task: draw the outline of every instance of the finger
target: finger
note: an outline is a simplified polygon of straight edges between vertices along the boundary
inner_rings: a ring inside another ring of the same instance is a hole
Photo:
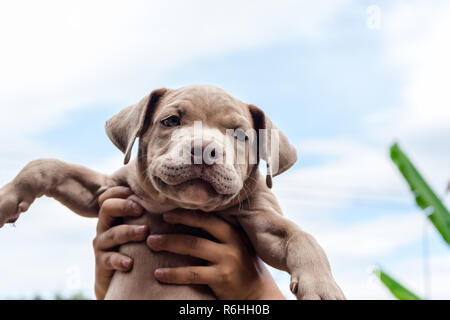
[[[219,262],[219,257],[217,253],[222,251],[224,245],[206,239],[188,235],[174,234],[168,235],[150,235],[147,239],[147,244],[153,251],[168,251],[174,253],[192,256],[212,262]]]
[[[97,266],[99,270],[116,271],[121,271],[125,272],[130,270],[133,265],[133,260],[130,258],[120,253],[116,252],[101,252],[97,254]]]
[[[163,214],[163,218],[167,223],[176,224],[181,224],[193,227],[200,228],[206,231],[214,237],[221,242],[226,243],[232,243],[238,241],[240,238],[240,236],[236,229],[227,222],[222,219],[210,214],[199,213],[185,210],[187,211],[174,211]]]
[[[217,278],[215,269],[212,267],[179,267],[177,268],[163,268],[155,270],[154,274],[156,279],[164,283],[177,284],[197,284],[212,285],[216,283]]]
[[[131,242],[135,242],[144,241],[148,233],[148,227],[145,225],[120,225],[111,228],[100,234],[94,239],[94,248],[97,250],[108,250],[123,244]]]
[[[98,200],[99,206],[102,206],[103,202],[108,199],[113,198],[121,198],[125,199],[129,197],[132,193],[131,189],[127,187],[119,186],[115,187],[113,187],[107,190],[99,196]]]
[[[115,252],[99,252],[96,257],[97,259],[96,265],[95,288],[95,293],[98,299],[104,299],[106,293],[110,283],[115,271],[120,271],[125,272],[129,271],[132,267],[133,263],[132,259],[119,253]]]
[[[97,226],[97,233],[103,232],[110,228],[114,225],[114,222],[117,218],[127,216],[139,216],[143,213],[143,209],[140,205],[133,201],[129,200],[113,198],[114,199],[108,199],[104,201],[100,209],[99,216],[99,220]]]

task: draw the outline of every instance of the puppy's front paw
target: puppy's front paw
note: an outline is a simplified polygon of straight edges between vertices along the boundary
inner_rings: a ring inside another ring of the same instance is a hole
[[[290,288],[292,293],[296,295],[297,299],[302,300],[344,300],[346,299],[343,293],[331,275],[309,275],[304,273],[300,275],[292,274],[291,279]]]
[[[0,228],[6,223],[14,223],[18,219],[19,215],[27,210],[31,204],[32,200],[27,197],[22,195],[17,191],[9,184],[0,189]]]

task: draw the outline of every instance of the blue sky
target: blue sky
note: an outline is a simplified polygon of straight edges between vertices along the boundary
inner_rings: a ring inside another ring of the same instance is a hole
[[[368,28],[364,28],[365,16],[356,10],[343,14],[338,18],[347,22],[319,41],[300,41],[296,39],[273,45],[241,50],[225,54],[199,58],[175,68],[170,69],[157,78],[159,86],[165,86],[174,88],[194,83],[214,84],[224,88],[240,98],[262,107],[273,119],[294,141],[310,137],[349,136],[354,135],[361,131],[361,123],[359,119],[369,111],[395,106],[398,100],[399,75],[384,66],[381,51],[380,37]],[[58,126],[39,135],[39,139],[60,148],[70,139],[70,148],[74,154],[84,153],[84,148],[90,148],[86,155],[97,157],[97,152],[106,152],[111,149],[102,134],[104,121],[116,111],[121,109],[124,105],[108,102],[85,106],[88,110],[76,110],[67,114],[65,122],[61,122]],[[150,74],[144,77],[144,82],[155,83],[154,75]],[[78,129],[81,123],[86,128],[81,137]],[[104,150],[98,146],[110,148]]]
[[[418,2],[390,1],[363,2],[349,1],[326,1],[315,3],[282,1],[276,5],[267,2],[242,7],[242,13],[234,20],[220,14],[230,12],[237,3],[215,5],[200,1],[177,19],[174,27],[164,19],[172,16],[164,4],[152,2],[162,10],[156,23],[145,2],[131,2],[126,10],[117,6],[105,13],[105,29],[89,19],[102,9],[102,5],[71,4],[69,9],[51,2],[46,4],[62,12],[76,12],[69,25],[61,27],[70,39],[62,43],[67,49],[55,44],[54,24],[42,26],[44,47],[37,49],[37,58],[2,53],[0,64],[8,70],[17,65],[10,77],[0,76],[3,94],[0,110],[4,150],[0,181],[7,182],[29,161],[37,157],[55,157],[110,172],[120,166],[121,154],[109,141],[103,130],[105,119],[158,87],[174,88],[195,83],[205,83],[220,86],[239,98],[262,108],[297,147],[300,159],[293,169],[276,179],[274,189],[287,216],[318,238],[330,257],[335,276],[349,298],[390,298],[385,290],[372,281],[368,270],[376,263],[380,263],[419,293],[423,294],[422,255],[423,228],[427,230],[431,254],[432,288],[431,297],[448,298],[450,255],[447,247],[416,208],[405,184],[388,158],[388,148],[392,142],[399,141],[431,184],[448,203],[448,197],[443,192],[450,175],[448,142],[450,138],[449,94],[438,85],[448,79],[449,62],[445,55],[449,50],[445,28],[450,12],[450,7],[443,1]],[[30,296],[34,292],[51,293],[56,291],[71,292],[80,289],[92,296],[93,262],[91,246],[96,222],[77,217],[50,200],[40,200],[13,228],[6,228],[0,231],[0,247],[13,265],[0,267],[0,297]],[[369,28],[367,8],[374,3],[380,11],[380,28]],[[274,271],[274,275],[288,296],[288,275]],[[16,29],[17,37],[27,37],[31,24]],[[30,70],[25,72],[18,64],[33,63]],[[74,273],[79,285],[68,285]],[[137,23],[148,14],[149,25]],[[17,14],[17,8],[7,7],[11,15]],[[48,19],[56,24],[63,22],[52,16]],[[187,29],[183,35],[177,34],[183,26]],[[105,37],[98,41],[97,32]],[[54,50],[62,55],[53,57]],[[21,48],[13,45],[12,52]]]

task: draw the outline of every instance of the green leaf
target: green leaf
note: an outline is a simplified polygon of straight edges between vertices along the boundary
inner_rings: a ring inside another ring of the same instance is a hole
[[[397,166],[403,176],[406,180],[415,197],[416,202],[419,207],[425,210],[429,219],[433,224],[446,242],[450,245],[450,213],[439,198],[436,195],[423,178],[408,158],[402,151],[396,143],[390,147],[390,155],[392,160]]]
[[[402,285],[391,277],[381,269],[382,268],[377,267],[374,272],[374,273],[389,290],[397,299],[402,300],[421,300],[421,298],[416,295]]]

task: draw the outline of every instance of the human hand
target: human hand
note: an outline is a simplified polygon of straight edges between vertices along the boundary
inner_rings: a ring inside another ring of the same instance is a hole
[[[208,266],[194,266],[171,268],[162,268],[155,270],[155,276],[160,282],[175,284],[202,284],[210,286],[218,299],[247,300],[268,299],[285,299],[262,261],[256,256],[251,247],[245,240],[244,235],[229,223],[211,214],[199,213],[186,210],[176,210],[162,215],[165,222],[172,224],[181,224],[205,230],[217,240],[217,242],[202,238],[183,234],[150,235],[147,239],[147,244],[153,251],[168,251],[174,253],[193,256],[210,262]]]
[[[104,192],[99,198],[98,202],[100,206],[99,217],[97,225],[97,234],[93,242],[95,258],[95,292],[97,299],[104,299],[106,293],[114,273],[116,270],[124,272],[131,270],[134,260],[116,251],[119,246],[126,243],[144,241],[148,233],[148,227],[144,225],[117,225],[120,221],[120,217],[131,216],[136,217],[141,215],[144,211],[140,205],[133,201],[127,199],[132,193],[131,189],[124,187],[114,187]]]

